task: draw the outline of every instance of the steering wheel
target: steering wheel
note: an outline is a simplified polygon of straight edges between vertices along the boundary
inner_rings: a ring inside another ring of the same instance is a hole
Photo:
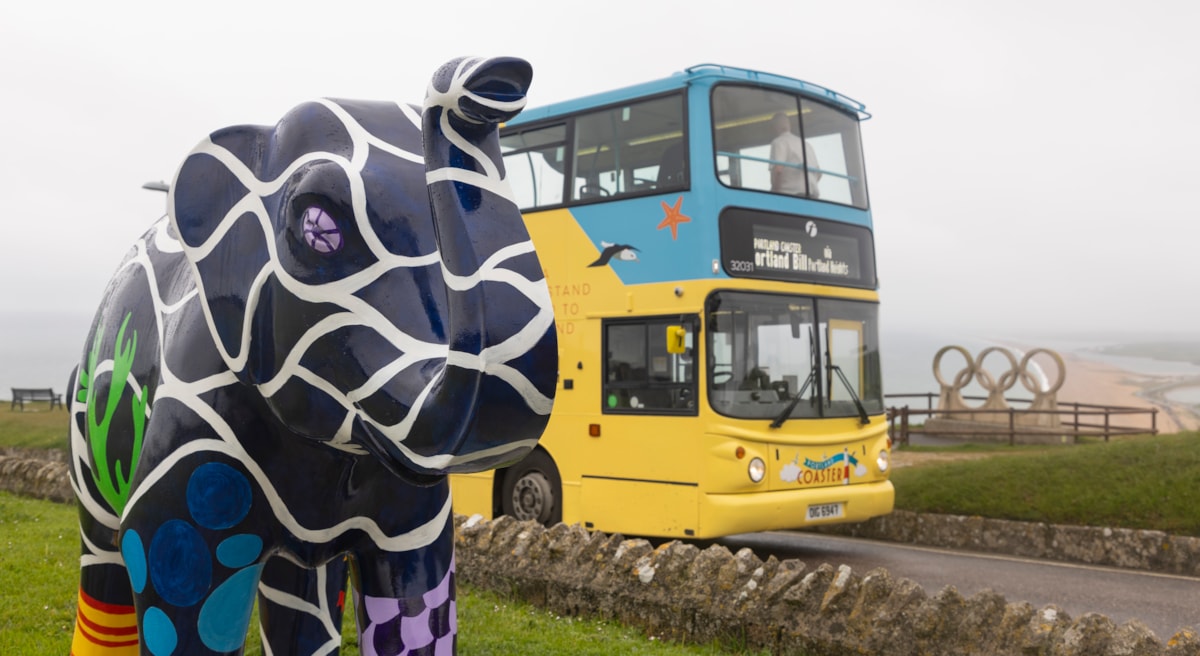
[[[595,185],[585,184],[580,187],[578,192],[579,198],[607,197],[611,193],[606,189],[599,185]]]

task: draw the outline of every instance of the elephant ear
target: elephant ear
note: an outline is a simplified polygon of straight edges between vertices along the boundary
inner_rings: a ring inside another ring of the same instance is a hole
[[[226,364],[240,376],[245,377],[248,367],[253,370],[255,357],[250,317],[264,300],[261,296],[268,275],[271,249],[268,240],[273,240],[272,221],[257,187],[262,185],[273,129],[262,126],[238,126],[216,132],[197,146],[182,164],[170,189],[168,204],[171,220],[184,246],[213,337]]]

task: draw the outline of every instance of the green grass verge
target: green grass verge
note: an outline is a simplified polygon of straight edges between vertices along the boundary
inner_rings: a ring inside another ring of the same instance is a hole
[[[68,654],[74,625],[78,584],[79,544],[77,514],[73,505],[27,499],[0,492],[0,548],[4,549],[0,562],[0,653],[18,655]]]
[[[0,447],[14,447],[38,449],[66,449],[68,444],[68,413],[61,409],[48,410],[48,403],[40,402],[25,403],[26,410],[12,410],[10,402],[2,402],[0,406]]]
[[[1172,435],[1132,438],[1112,442],[1012,450],[1003,447],[994,451],[1006,456],[896,469],[891,477],[896,489],[896,508],[911,511],[985,516],[994,518],[1066,524],[1160,530],[1179,535],[1200,536],[1200,485],[1200,433],[1183,433]]]
[[[459,636],[459,653],[465,655],[508,656],[515,654],[568,654],[574,656],[606,656],[612,654],[683,655],[767,655],[766,651],[747,651],[744,646],[726,643],[705,645],[686,645],[661,641],[638,630],[610,622],[558,615],[490,592],[468,589],[465,602],[458,606]]]
[[[7,656],[37,656],[68,653],[73,631],[78,578],[79,544],[75,506],[35,500],[0,492],[0,544],[5,550],[0,562],[0,654]],[[462,586],[458,597],[459,655],[506,656],[519,653],[588,655],[641,654],[656,656],[738,654],[767,654],[763,652],[748,652],[735,645],[719,644],[695,646],[660,641],[638,630],[603,621],[559,616],[503,596]],[[344,656],[358,656],[357,640],[349,608],[343,631]],[[251,629],[246,655],[263,656],[256,629]]]

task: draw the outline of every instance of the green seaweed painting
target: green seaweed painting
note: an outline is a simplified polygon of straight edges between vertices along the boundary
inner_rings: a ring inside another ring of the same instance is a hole
[[[88,433],[93,459],[93,478],[101,494],[118,515],[122,513],[128,498],[131,483],[140,453],[149,401],[147,386],[142,386],[139,394],[133,394],[132,405],[133,442],[127,472],[119,459],[110,464],[108,452],[108,442],[110,426],[127,384],[135,356],[138,337],[136,329],[130,340],[125,340],[125,333],[132,314],[127,312],[117,334],[112,365],[111,379],[102,420],[97,418],[98,411],[96,378],[100,350],[104,333],[103,325],[98,327],[88,358],[86,368],[80,375],[78,400],[87,404]]]

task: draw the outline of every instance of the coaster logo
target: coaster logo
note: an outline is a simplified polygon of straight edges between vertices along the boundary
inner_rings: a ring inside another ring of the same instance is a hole
[[[781,471],[781,480],[786,483],[795,483],[801,485],[828,484],[840,482],[844,484],[849,484],[851,475],[851,467],[853,467],[853,475],[860,477],[865,476],[867,472],[866,467],[858,462],[855,456],[844,449],[843,452],[820,461],[804,458],[803,466],[799,465],[801,455],[796,455],[792,462],[784,466]]]

